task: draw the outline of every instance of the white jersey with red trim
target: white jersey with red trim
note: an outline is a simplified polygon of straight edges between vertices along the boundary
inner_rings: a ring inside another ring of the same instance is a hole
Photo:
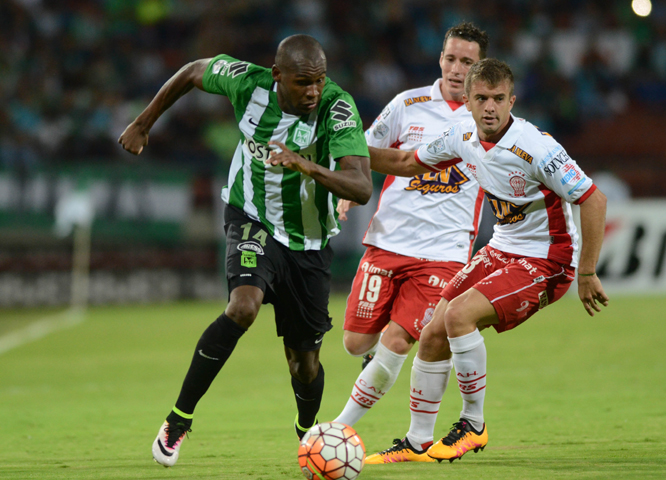
[[[436,140],[419,148],[415,155],[417,161],[434,172],[439,171],[462,159],[485,192],[498,221],[494,228],[494,233],[489,245],[502,251],[527,257],[546,258],[562,264],[577,266],[578,236],[574,223],[570,203],[581,203],[596,189],[591,180],[569,156],[561,145],[549,135],[523,119],[512,117],[513,121],[507,132],[495,146],[486,151],[480,141],[476,125],[473,121],[462,122],[453,126]]]
[[[377,208],[362,242],[397,254],[425,259],[466,263],[469,259],[480,222],[483,193],[465,165],[458,165],[442,171],[408,178],[387,176],[382,191]],[[472,117],[463,104],[454,110],[443,98],[440,89],[440,79],[431,86],[408,90],[396,96],[385,108],[366,132],[367,145],[379,148],[392,147],[410,151],[437,138],[451,125]]]

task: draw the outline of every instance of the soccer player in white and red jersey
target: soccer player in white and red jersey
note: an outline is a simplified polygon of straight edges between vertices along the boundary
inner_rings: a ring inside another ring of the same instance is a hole
[[[456,165],[441,172],[426,173],[409,178],[390,176],[386,178],[377,210],[362,241],[367,249],[359,265],[347,303],[344,339],[345,348],[353,355],[362,356],[372,352],[373,358],[357,379],[345,408],[335,420],[353,426],[393,385],[412,346],[419,339],[422,329],[431,319],[442,288],[470,258],[474,240],[478,232],[483,196],[478,184],[465,165]],[[454,124],[472,117],[462,102],[464,77],[472,64],[485,57],[488,44],[488,36],[470,23],[464,23],[447,30],[439,63],[443,76],[431,85],[402,92],[389,103],[366,133],[368,145],[376,147],[394,147],[410,151],[437,138],[442,132]],[[365,463],[383,463],[387,461],[434,461],[424,454],[430,444],[414,446],[401,443],[392,450],[390,457],[369,456]],[[343,220],[351,202],[340,199],[338,210]],[[453,367],[450,361],[437,367],[437,372],[447,376]],[[388,325],[380,340],[380,333]]]
[[[589,316],[608,304],[608,298],[595,272],[605,226],[606,198],[558,142],[527,121],[512,116],[510,112],[515,101],[513,75],[508,65],[496,59],[485,59],[472,66],[465,80],[465,103],[474,120],[456,124],[431,143],[411,152],[392,149],[370,149],[372,169],[389,174],[408,176],[429,171],[434,173],[458,163],[465,164],[484,190],[497,219],[492,239],[444,288],[432,320],[422,333],[412,372],[410,391],[411,423],[406,438],[413,446],[431,441],[437,412],[446,384],[445,377],[436,372],[436,366],[452,359],[463,402],[460,418],[447,435],[429,448],[427,456],[439,460],[461,458],[467,451],[483,449],[489,440],[483,410],[486,387],[486,351],[481,329],[492,326],[500,333],[514,328],[542,309],[558,300],[568,289],[578,268],[578,294]],[[572,218],[571,203],[580,205],[582,244],[578,261],[578,234]]]

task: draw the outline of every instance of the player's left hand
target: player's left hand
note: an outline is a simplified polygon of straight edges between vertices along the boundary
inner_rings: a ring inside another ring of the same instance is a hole
[[[590,316],[594,316],[595,312],[600,312],[601,310],[600,305],[608,306],[609,302],[609,298],[604,291],[603,287],[599,278],[595,275],[591,276],[578,276],[578,290],[579,296],[586,310]]]
[[[281,151],[271,150],[269,157],[265,163],[275,166],[281,166],[308,175],[312,172],[313,163],[287,148],[282,142],[271,141],[267,144],[279,147]]]

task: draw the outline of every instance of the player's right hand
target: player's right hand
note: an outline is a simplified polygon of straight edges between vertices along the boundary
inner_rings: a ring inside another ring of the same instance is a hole
[[[347,213],[350,209],[359,205],[359,204],[350,200],[340,199],[339,198],[336,210],[339,214],[338,219],[344,221],[348,220]]]
[[[139,155],[147,144],[149,136],[147,131],[134,122],[132,122],[119,137],[118,142],[127,151],[135,155]]]
[[[595,312],[600,312],[601,310],[600,305],[607,307],[609,303],[609,298],[606,294],[599,279],[596,275],[591,276],[578,277],[578,290],[579,296],[587,312],[590,316],[594,316]]]

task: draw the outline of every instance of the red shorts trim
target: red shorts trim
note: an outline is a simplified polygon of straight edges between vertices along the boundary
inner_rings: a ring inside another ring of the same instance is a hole
[[[432,261],[401,255],[370,246],[366,251],[360,262],[347,302],[345,316],[344,329],[352,332],[373,334],[381,332],[390,320],[402,326],[414,338],[418,340],[422,330],[432,318],[435,307],[441,298],[440,291],[464,264],[457,262]]]
[[[540,310],[560,299],[565,294],[574,278],[575,269],[568,265],[563,265],[546,259],[514,255],[486,246],[480,250],[464,268],[460,270],[440,293],[448,302],[473,287],[483,294],[492,304],[499,318],[499,323],[493,326],[499,333],[515,328]]]

